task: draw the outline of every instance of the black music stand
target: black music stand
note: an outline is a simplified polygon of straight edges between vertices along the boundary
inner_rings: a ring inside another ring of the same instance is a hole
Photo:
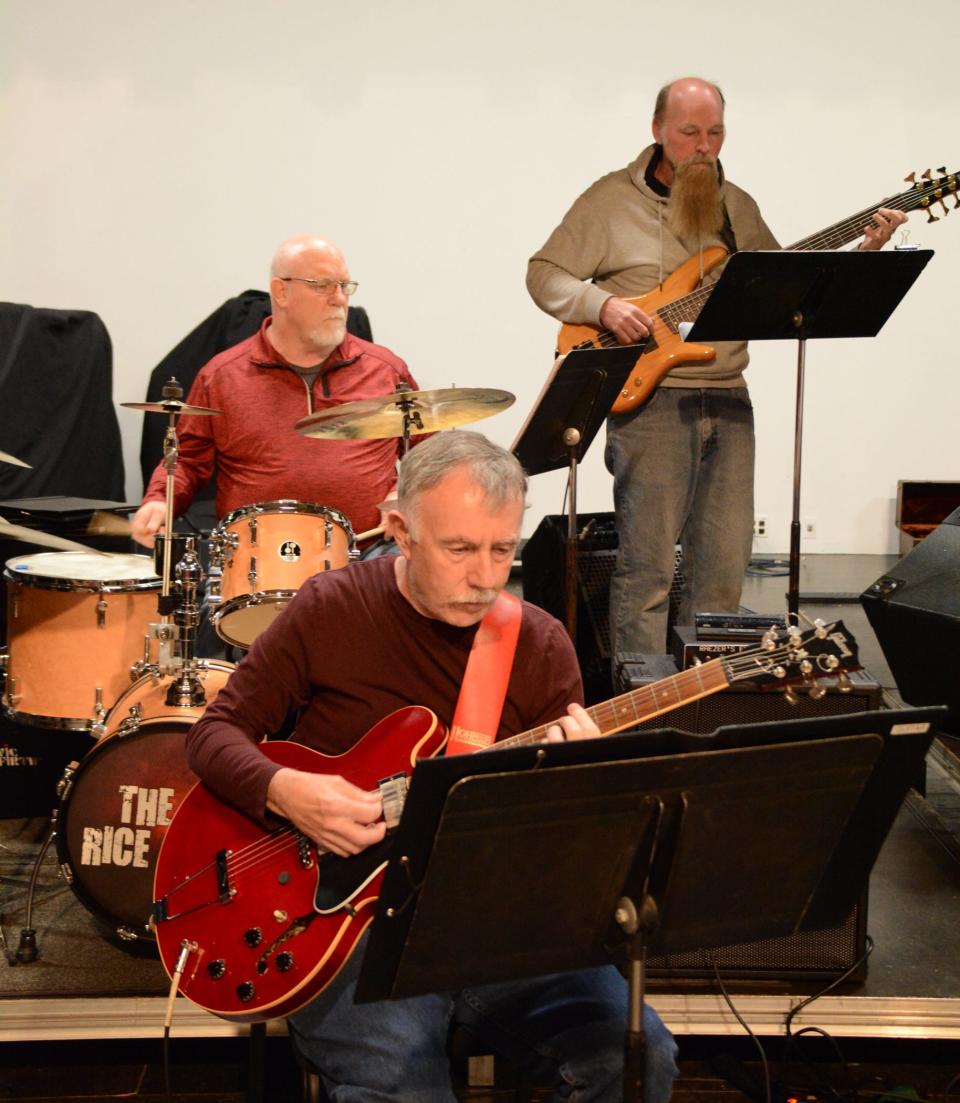
[[[533,475],[565,467],[569,468],[567,497],[568,519],[565,558],[565,624],[571,639],[576,640],[577,579],[576,483],[577,468],[609,411],[639,355],[639,346],[615,346],[608,348],[574,349],[558,358],[511,449],[528,474]]]
[[[793,491],[788,598],[788,612],[796,624],[799,610],[800,494],[805,348],[807,339],[875,337],[934,253],[928,249],[889,252],[783,251],[736,253],[731,257],[686,340],[699,342],[796,339],[798,348]]]
[[[663,731],[430,760],[418,763],[392,851],[357,988],[357,1002],[400,998],[612,963],[620,964],[629,981],[623,1098],[642,1099],[644,969],[646,952],[671,953],[792,934],[808,925],[810,908],[823,898],[818,888],[843,853],[843,877],[834,877],[820,909],[826,916],[847,912],[858,896],[913,773],[902,767],[923,760],[940,709],[906,710],[890,721],[874,713],[805,721],[802,735],[791,737],[791,724],[746,726],[717,738]],[[783,816],[783,777],[791,778],[791,816]]]

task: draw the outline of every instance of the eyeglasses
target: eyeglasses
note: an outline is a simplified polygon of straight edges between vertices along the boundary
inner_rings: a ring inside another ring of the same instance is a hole
[[[353,296],[359,286],[355,280],[314,279],[298,277],[277,277],[283,282],[301,282],[308,285],[319,295],[330,296],[338,287],[346,297]]]

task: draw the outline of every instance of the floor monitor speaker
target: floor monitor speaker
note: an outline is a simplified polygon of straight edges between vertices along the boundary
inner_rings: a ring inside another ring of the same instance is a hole
[[[889,666],[901,697],[910,705],[946,704],[949,708],[947,729],[960,735],[960,565],[960,509],[957,509],[911,551],[860,595],[860,600]]]

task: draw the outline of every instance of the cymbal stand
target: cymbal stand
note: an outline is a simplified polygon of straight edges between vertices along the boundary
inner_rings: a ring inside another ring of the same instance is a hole
[[[411,425],[419,432],[423,432],[424,428],[420,411],[415,407],[415,399],[407,393],[412,391],[411,385],[404,383],[399,383],[396,390],[398,396],[396,404],[400,410],[402,417],[402,436],[403,458],[407,455],[410,445]]]

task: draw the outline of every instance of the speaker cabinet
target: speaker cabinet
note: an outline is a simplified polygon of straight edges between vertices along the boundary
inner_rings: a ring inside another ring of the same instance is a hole
[[[957,509],[908,554],[860,595],[861,603],[887,661],[901,697],[911,705],[948,705],[946,728],[954,734],[960,734],[960,509]]]
[[[617,558],[618,540],[613,512],[578,514],[576,651],[583,676],[587,703],[592,704],[609,699],[613,694],[612,661],[609,616],[609,589]],[[565,578],[567,519],[564,515],[546,515],[521,551],[523,598],[544,609],[563,623],[566,619],[565,596]],[[672,623],[684,582],[681,567],[681,555],[678,547],[676,568],[670,598]]]

